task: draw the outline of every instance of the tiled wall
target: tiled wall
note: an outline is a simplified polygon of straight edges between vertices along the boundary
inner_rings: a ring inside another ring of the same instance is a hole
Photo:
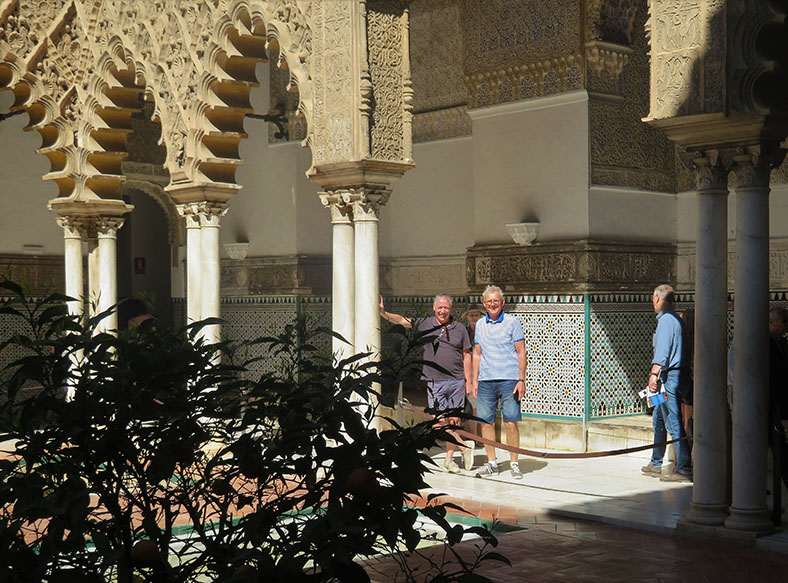
[[[618,294],[609,296],[551,295],[507,296],[507,309],[522,321],[528,354],[528,390],[522,402],[523,413],[532,416],[577,419],[594,419],[643,413],[643,404],[636,394],[644,382],[650,359],[652,335],[656,325],[649,296],[642,294]],[[331,299],[321,297],[305,302],[290,296],[226,298],[222,300],[222,317],[227,321],[223,334],[231,340],[244,340],[281,333],[300,310],[308,313],[313,326],[330,326]],[[396,297],[386,299],[387,311],[416,316],[430,314],[431,297]],[[477,296],[454,297],[455,314],[462,314],[470,304],[480,302]],[[267,371],[278,365],[275,359],[268,358],[254,365],[254,371]],[[324,336],[325,350],[329,350],[330,338]]]

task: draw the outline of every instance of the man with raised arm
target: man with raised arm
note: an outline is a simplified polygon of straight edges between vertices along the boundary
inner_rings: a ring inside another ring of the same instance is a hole
[[[476,322],[472,368],[472,392],[477,398],[477,416],[482,422],[482,436],[493,442],[495,438],[495,420],[498,402],[500,401],[506,435],[507,445],[519,447],[519,429],[517,424],[521,419],[520,403],[525,391],[527,358],[522,328],[518,317],[503,312],[504,302],[502,291],[498,286],[488,286],[482,296],[487,315]],[[488,461],[477,473],[476,477],[489,477],[500,473],[494,446],[485,444]],[[518,462],[518,455],[510,451],[510,467],[512,479],[522,479],[523,475]]]
[[[379,305],[381,317],[394,324],[409,328],[416,326],[416,330],[425,334],[422,380],[427,382],[428,392],[428,406],[440,412],[464,408],[466,393],[469,389],[471,372],[470,341],[466,327],[451,317],[452,299],[448,294],[440,294],[434,297],[433,310],[434,316],[421,319],[412,319],[385,311],[382,296]],[[443,466],[447,472],[456,473],[460,471],[458,464],[452,459],[457,445],[451,441],[446,441],[446,455]],[[461,447],[465,470],[473,469],[473,441]],[[459,426],[459,418],[448,418],[445,422],[453,426]],[[450,429],[449,432],[456,441],[462,443],[459,437]],[[432,367],[429,363],[435,363],[439,368]]]

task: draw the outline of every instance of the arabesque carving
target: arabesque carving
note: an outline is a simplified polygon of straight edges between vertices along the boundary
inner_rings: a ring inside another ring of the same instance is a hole
[[[494,245],[473,247],[468,250],[466,275],[470,293],[479,292],[488,284],[495,283],[505,289],[526,290],[530,293],[572,293],[584,291],[648,290],[661,281],[671,281],[675,279],[676,251],[673,245],[580,241],[539,243],[528,247],[513,245]]]
[[[15,0],[0,15],[0,80],[16,93],[17,105],[30,113],[30,128],[41,132],[43,140],[41,152],[49,157],[53,168],[45,178],[58,182],[61,198],[84,202],[119,198],[122,179],[121,165],[131,116],[140,109],[139,94],[155,103],[154,117],[162,126],[161,142],[167,149],[166,165],[173,184],[202,183],[234,184],[239,157],[238,144],[244,136],[243,117],[250,108],[248,93],[255,84],[254,69],[256,62],[267,59],[268,47],[278,55],[278,65],[290,71],[290,83],[300,94],[299,111],[311,121],[311,71],[312,32],[310,18],[313,2],[306,0],[212,0],[198,3],[190,0],[158,0],[54,1]]]

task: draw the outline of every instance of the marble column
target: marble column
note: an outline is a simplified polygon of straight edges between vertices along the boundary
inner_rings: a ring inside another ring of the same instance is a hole
[[[115,307],[117,303],[117,231],[123,224],[123,218],[117,217],[101,217],[95,222],[98,241],[98,278],[99,282],[98,313],[102,313],[112,308],[111,312],[98,323],[96,331],[107,332],[116,331],[118,326],[117,311]]]
[[[726,390],[727,330],[727,185],[728,169],[723,166],[716,152],[709,152],[707,156],[694,159],[698,206],[698,225],[696,263],[694,377],[694,427],[693,466],[694,480],[692,504],[684,521],[701,525],[722,525],[727,516],[728,499],[727,476],[728,451]]]
[[[736,262],[734,332],[734,373],[732,463],[732,501],[729,518],[725,522],[726,528],[749,531],[766,531],[773,528],[766,505],[768,401],[768,380],[769,242],[769,165],[750,155],[735,156],[737,222],[736,233]]]
[[[228,211],[228,205],[224,203],[202,203],[200,207],[201,267],[201,292],[200,303],[202,319],[211,318],[220,318],[221,314],[220,291],[221,281],[219,231],[221,218]],[[202,336],[208,344],[218,343],[221,339],[221,327],[218,323],[203,327]]]
[[[355,275],[355,330],[354,339],[357,352],[372,352],[371,357],[375,359],[379,356],[381,341],[379,307],[379,264],[378,243],[379,203],[370,197],[352,203],[355,235],[354,247]]]
[[[88,271],[88,313],[90,317],[95,316],[99,311],[98,307],[101,288],[100,289],[99,267],[100,263],[99,258],[98,238],[95,226],[91,220],[87,233]]]
[[[84,280],[82,247],[85,230],[83,220],[66,217],[62,217],[56,220],[64,232],[65,294],[75,300],[68,302],[68,309],[70,314],[78,316],[82,315],[84,311]]]
[[[201,230],[200,217],[197,204],[183,204],[178,206],[178,211],[185,219],[187,256],[186,263],[186,285],[187,289],[186,310],[186,323],[190,324],[202,319],[201,301],[202,289],[201,275],[202,271],[201,246]]]
[[[320,201],[330,210],[332,223],[332,329],[346,340],[345,342],[335,337],[332,341],[332,352],[336,360],[342,360],[354,354],[355,322],[355,238],[351,206],[338,195],[323,193]]]

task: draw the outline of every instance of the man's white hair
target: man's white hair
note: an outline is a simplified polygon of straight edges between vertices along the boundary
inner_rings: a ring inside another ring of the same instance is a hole
[[[668,304],[672,305],[675,300],[675,291],[673,287],[667,284],[663,284],[656,287],[653,293],[661,299],[666,301]]]
[[[503,300],[503,292],[501,288],[497,286],[493,285],[488,285],[485,289],[482,295],[483,300],[487,298],[490,293],[498,293]]]
[[[450,306],[453,304],[451,296],[447,294],[439,294],[434,297],[433,306],[437,303],[439,299],[444,299],[448,301]]]

